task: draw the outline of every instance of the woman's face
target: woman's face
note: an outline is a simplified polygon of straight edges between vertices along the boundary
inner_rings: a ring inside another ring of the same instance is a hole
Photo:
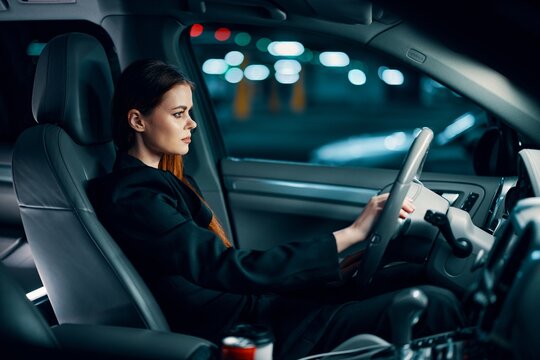
[[[145,126],[145,130],[141,134],[144,145],[150,152],[160,156],[164,154],[184,155],[188,153],[191,140],[191,132],[197,125],[195,121],[190,117],[190,111],[193,105],[192,98],[192,91],[189,85],[180,84],[175,86],[165,93],[160,104],[147,116],[142,116]]]

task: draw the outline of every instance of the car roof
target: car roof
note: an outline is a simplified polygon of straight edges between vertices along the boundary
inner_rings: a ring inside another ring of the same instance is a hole
[[[0,20],[86,20],[99,24],[105,17],[126,14],[163,15],[171,16],[188,25],[200,21],[234,22],[239,19],[262,23],[274,24],[278,23],[308,26],[318,25],[330,30],[332,23],[355,25],[356,40],[363,39],[366,43],[374,36],[403,20],[425,30],[427,34],[440,39],[447,45],[475,56],[503,72],[506,67],[515,67],[515,63],[534,64],[537,58],[529,53],[540,39],[540,28],[537,19],[540,14],[540,3],[528,0],[469,1],[461,0],[440,0],[436,1],[416,0],[407,1],[377,0],[342,0],[338,1],[316,0],[192,0],[181,1],[175,0],[143,0],[2,0],[0,8]]]

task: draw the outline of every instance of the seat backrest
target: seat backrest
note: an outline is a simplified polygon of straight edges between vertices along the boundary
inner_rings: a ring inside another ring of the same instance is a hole
[[[34,117],[39,124],[24,131],[16,141],[13,157],[13,179],[23,224],[37,267],[59,323],[100,324],[147,328],[155,330],[170,330],[156,301],[134,268],[98,220],[86,193],[87,182],[110,171],[115,160],[115,148],[112,140],[110,118],[113,82],[107,55],[97,39],[83,33],[71,33],[55,37],[47,44],[39,58],[34,83],[32,106]]]

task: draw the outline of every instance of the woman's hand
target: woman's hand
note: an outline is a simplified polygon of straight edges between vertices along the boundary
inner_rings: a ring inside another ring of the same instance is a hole
[[[346,257],[340,262],[339,266],[343,277],[348,278],[352,277],[353,275],[358,269],[360,262],[362,261],[365,250],[362,250]]]
[[[383,209],[389,194],[387,193],[372,197],[358,218],[348,227],[334,232],[336,240],[338,253],[355,244],[366,239],[372,228],[374,223]],[[399,217],[405,219],[410,212],[411,214],[414,210],[414,206],[411,199],[406,199],[404,202],[400,211]]]

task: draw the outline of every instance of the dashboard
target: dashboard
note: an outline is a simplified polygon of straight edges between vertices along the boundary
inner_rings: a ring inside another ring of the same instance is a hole
[[[506,196],[505,205],[506,209],[513,209],[518,201],[530,197],[536,197],[540,196],[540,150],[530,149],[524,149],[519,152],[518,165],[518,179],[516,185],[509,190]]]
[[[472,224],[470,220],[472,214],[464,206],[468,201],[464,196],[468,191],[462,192],[462,201],[448,208],[447,217],[455,239],[468,239],[472,244],[472,254],[465,258],[456,257],[446,237],[439,234],[431,251],[428,264],[428,273],[436,283],[455,290],[459,293],[467,290],[468,286],[476,280],[483,265],[494,248],[499,237],[512,238],[507,234],[501,234],[507,229],[511,228],[515,236],[520,236],[527,223],[530,219],[529,215],[530,211],[525,209],[537,209],[536,205],[532,206],[522,206],[524,201],[534,201],[540,198],[540,150],[530,149],[522,149],[518,155],[518,174],[514,176],[501,178],[490,204],[484,202],[486,206],[487,215],[481,223]],[[494,266],[492,270],[496,273],[498,268],[505,260],[504,254],[496,254],[498,266]],[[478,192],[480,196],[479,201],[484,197],[482,192]],[[508,247],[513,246],[510,240]],[[522,214],[518,217],[515,213]],[[479,206],[478,201],[475,206]]]
[[[484,224],[483,229],[493,234],[500,230],[510,214],[520,200],[535,197],[540,197],[540,150],[532,149],[522,149],[518,155],[518,175],[512,177],[502,178],[497,194],[489,208],[488,214]]]
[[[536,305],[540,299],[540,287],[538,283],[540,270],[540,150],[525,149],[520,151],[518,162],[518,174],[516,182],[507,192],[505,198],[505,221],[495,235],[495,241],[486,261],[474,295],[474,301],[479,308],[478,317],[478,329],[480,338],[489,339],[497,345],[513,352],[520,358],[537,358],[540,353],[540,346],[535,338],[537,331],[529,331],[537,328],[539,317],[536,310]]]
[[[483,269],[482,274],[473,295],[473,301],[478,307],[478,332],[480,338],[488,340],[505,349],[520,353],[519,358],[537,358],[540,354],[540,346],[535,338],[537,326],[540,316],[536,309],[536,305],[540,299],[540,288],[539,284],[540,268],[540,197],[529,197],[518,201],[510,215],[503,229],[497,236]]]

